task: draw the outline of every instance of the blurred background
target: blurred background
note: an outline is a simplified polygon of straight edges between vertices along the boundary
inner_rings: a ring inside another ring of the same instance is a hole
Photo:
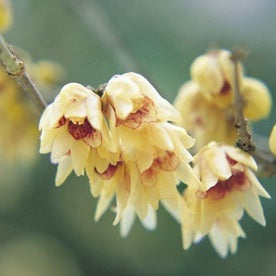
[[[193,59],[213,46],[232,49],[238,46],[245,46],[251,53],[245,62],[246,74],[263,80],[268,86],[275,101],[276,80],[275,76],[276,56],[275,16],[276,2],[272,0],[246,0],[242,1],[202,0],[195,1],[181,0],[41,0],[13,0],[14,22],[13,26],[5,36],[9,43],[19,46],[30,53],[34,61],[49,59],[56,61],[65,69],[66,76],[62,83],[77,82],[95,87],[109,80],[112,75],[129,71],[140,72],[150,79],[165,98],[173,101],[180,85],[189,79],[189,67]],[[117,275],[263,275],[269,276],[276,275],[276,182],[275,177],[261,181],[272,196],[272,200],[262,200],[268,224],[264,229],[245,215],[241,223],[248,237],[239,241],[238,253],[225,259],[220,259],[211,246],[207,239],[186,251],[182,250],[180,227],[162,208],[158,214],[158,226],[156,232],[149,232],[142,228],[138,219],[127,239],[122,239],[119,234],[119,228],[112,226],[114,215],[110,210],[97,224],[93,220],[96,201],[90,194],[88,182],[85,177],[76,178],[73,174],[62,187],[56,188],[54,182],[56,167],[49,162],[49,155],[37,155],[36,161],[31,164],[23,162],[10,164],[1,157],[0,167],[0,276],[7,276],[50,276]],[[276,117],[276,108],[268,119],[254,125],[255,132],[268,136]]]

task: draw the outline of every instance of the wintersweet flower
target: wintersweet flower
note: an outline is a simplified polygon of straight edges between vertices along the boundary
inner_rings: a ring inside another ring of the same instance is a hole
[[[274,153],[272,154],[276,155],[276,124],[275,124],[271,132],[269,139],[269,144],[270,150]]]
[[[0,31],[3,32],[7,30],[11,26],[13,19],[11,7],[11,3],[10,0],[0,0]]]
[[[231,59],[231,53],[226,50],[213,50],[204,55],[197,57],[191,66],[191,76],[193,81],[197,82],[200,87],[203,96],[209,101],[221,108],[225,108],[229,106],[232,102],[234,94],[233,95],[234,79],[234,65]],[[239,73],[239,77],[242,82],[242,68],[240,63],[239,65],[240,68]]]
[[[180,124],[183,127],[195,138],[196,142],[195,147],[197,151],[203,146],[214,140],[214,141],[226,143],[231,145],[235,143],[237,134],[236,128],[234,126],[234,113],[232,109],[228,110],[223,110],[207,100],[202,95],[199,85],[192,81],[190,81],[183,85],[180,89],[177,97],[175,101],[175,106],[182,116],[182,120]]]
[[[116,120],[116,127],[121,125],[133,129],[137,129],[144,123],[166,121],[180,121],[181,119],[180,115],[170,103],[160,96],[154,87],[142,76],[133,72],[120,75],[115,75],[107,84],[103,97],[103,101],[105,104],[106,108],[112,108],[115,114]]]
[[[83,175],[85,166],[91,149],[98,149],[105,146],[108,141],[108,134],[105,122],[102,114],[100,97],[90,90],[83,86],[77,83],[71,83],[64,86],[52,104],[47,107],[42,116],[40,121],[39,128],[41,131],[41,138],[40,153],[47,153],[51,152],[51,161],[58,164],[58,169],[56,177],[56,185],[61,185],[73,169],[77,175]]]
[[[155,224],[155,212],[158,208],[160,201],[165,201],[173,208],[177,208],[177,185],[182,181],[189,185],[193,185],[197,180],[189,164],[193,159],[191,154],[186,150],[194,144],[194,139],[189,136],[183,128],[170,124],[167,120],[178,120],[180,116],[173,106],[163,99],[148,81],[140,75],[133,73],[129,73],[121,76],[115,76],[108,83],[103,94],[103,109],[109,127],[112,143],[119,151],[112,161],[107,157],[96,155],[91,152],[86,165],[86,171],[90,181],[92,195],[99,198],[95,217],[97,221],[109,207],[113,198],[116,198],[115,217],[114,224],[121,222],[121,234],[126,235],[131,227],[134,214],[137,214],[144,225],[152,229]]]
[[[160,200],[164,200],[173,207],[177,209],[177,186],[181,181],[191,185],[198,185],[197,179],[188,163],[192,161],[192,157],[186,149],[193,144],[193,139],[188,136],[183,129],[164,122],[164,133],[167,133],[167,138],[171,145],[170,150],[165,143],[163,147],[156,141],[151,140],[150,132],[141,138],[141,142],[146,141],[152,148],[144,147],[143,152],[140,148],[141,153],[131,160],[125,155],[123,147],[118,162],[109,163],[107,158],[100,158],[91,152],[87,162],[86,171],[90,180],[92,194],[99,199],[95,217],[97,221],[111,204],[113,197],[116,197],[116,217],[113,224],[117,224],[120,221],[127,209],[131,209],[138,215],[142,222],[144,221],[151,209],[158,210]],[[153,153],[153,158],[148,160],[146,157]],[[146,151],[150,149],[150,153]]]
[[[208,235],[215,249],[221,257],[226,257],[228,250],[235,254],[237,248],[238,237],[246,237],[239,223],[245,210],[255,221],[264,226],[265,220],[259,196],[270,198],[269,194],[265,190],[259,182],[253,172],[258,168],[253,158],[248,154],[235,147],[223,145],[212,142],[206,146],[195,156],[194,167],[195,172],[201,181],[200,187],[188,186],[183,195],[184,200],[182,214],[182,227],[183,243],[184,249],[188,249],[193,242],[197,242],[203,237]]]
[[[223,109],[218,107],[215,103],[211,102],[204,97],[201,88],[198,83],[191,81],[184,84],[180,89],[174,104],[176,108],[180,113],[182,117],[182,121],[179,125],[183,126],[192,136],[196,138],[196,150],[200,149],[203,146],[212,141],[220,142],[231,145],[235,144],[237,131],[234,125],[235,118],[233,105],[229,105],[228,107]],[[244,77],[241,89],[241,93],[244,99],[245,104],[244,111],[244,116],[250,121],[257,121],[268,116],[271,108],[271,98],[268,88],[261,82],[252,78]]]
[[[266,85],[262,82],[254,78],[244,77],[241,89],[241,93],[243,97],[245,103],[244,112],[244,116],[252,121],[257,121],[266,118],[269,114],[272,105],[272,101],[270,93]]]

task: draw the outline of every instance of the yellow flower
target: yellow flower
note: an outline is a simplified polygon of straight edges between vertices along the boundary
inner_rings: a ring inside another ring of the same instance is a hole
[[[253,158],[248,154],[243,152],[239,149],[231,146],[220,145],[212,141],[206,146],[195,156],[194,169],[201,182],[200,187],[188,186],[184,193],[184,198],[182,214],[182,225],[183,245],[185,249],[189,248],[192,242],[196,242],[206,235],[208,235],[213,245],[220,256],[225,257],[229,249],[233,254],[237,250],[237,237],[246,237],[239,223],[239,222],[245,210],[253,219],[262,225],[265,225],[265,220],[259,196],[270,198],[269,194],[265,190],[259,182],[253,172],[257,167]]]
[[[164,201],[172,208],[177,209],[177,185],[182,181],[189,185],[198,185],[197,180],[189,164],[193,159],[187,149],[193,145],[194,141],[183,128],[171,124],[167,121],[180,118],[178,113],[168,102],[161,98],[154,88],[142,76],[132,73],[113,77],[108,83],[103,95],[103,108],[108,124],[113,145],[120,152],[110,161],[110,156],[96,155],[91,151],[86,165],[86,171],[90,181],[92,195],[99,198],[95,217],[97,221],[108,208],[113,198],[116,198],[115,219],[113,224],[121,223],[121,234],[125,236],[131,227],[135,213],[146,227],[153,229],[156,221],[154,212],[158,209],[160,201]]]
[[[159,205],[159,201],[165,199],[173,205],[178,194],[176,186],[182,181],[188,184],[192,184],[196,181],[195,176],[188,163],[192,161],[192,157],[186,149],[193,144],[193,140],[186,134],[184,130],[164,122],[162,127],[167,139],[170,143],[170,149],[166,143],[162,145],[151,137],[151,132],[143,132],[144,136],[140,136],[140,145],[136,144],[128,145],[134,149],[132,158],[125,154],[123,146],[121,148],[121,153],[120,158],[115,164],[109,163],[108,159],[99,157],[91,152],[87,162],[86,170],[90,180],[92,193],[96,197],[100,195],[96,216],[96,220],[99,218],[109,205],[112,199],[116,194],[117,206],[116,211],[117,215],[113,224],[117,224],[120,220],[125,208],[132,206],[142,221],[147,215],[149,205],[156,211]],[[122,140],[122,145],[130,144],[134,141],[130,140]],[[146,140],[147,142],[143,149],[141,144]],[[148,130],[154,128],[154,126],[149,126]],[[137,136],[142,135],[138,133]]]
[[[208,52],[208,53],[197,58],[195,60],[191,66],[191,76],[193,81],[197,82],[200,87],[202,94],[207,100],[221,108],[225,108],[229,106],[232,102],[233,98],[234,76],[234,67],[233,63],[231,59],[231,52],[224,50],[216,50]],[[240,68],[239,73],[240,80],[242,80],[242,68],[240,64]]]
[[[270,149],[273,153],[275,156],[276,154],[276,124],[275,124],[271,132],[269,139],[269,143]]]
[[[63,87],[53,103],[48,106],[41,117],[39,128],[42,132],[41,137],[40,153],[51,153],[51,161],[58,164],[58,169],[56,177],[56,185],[61,185],[73,169],[77,175],[83,175],[88,156],[91,148],[96,149],[106,145],[108,139],[108,135],[102,113],[100,97],[90,90],[79,84],[75,83],[70,83]]]
[[[241,93],[245,102],[244,115],[244,116],[252,121],[255,121],[266,118],[268,116],[271,109],[272,101],[270,93],[267,87],[260,81],[256,79],[252,78],[244,77],[243,80],[242,88],[241,89]]]
[[[237,137],[237,131],[234,125],[235,118],[233,104],[221,109],[215,102],[210,101],[205,97],[200,85],[193,81],[191,81],[184,84],[180,89],[174,104],[176,108],[180,113],[183,121],[179,125],[184,126],[190,134],[196,138],[196,151],[211,141],[221,142],[227,144],[234,145]],[[269,114],[271,107],[271,97],[267,88],[262,82],[252,78],[244,77],[241,92],[245,102],[244,112],[244,116],[251,121],[256,121],[265,118]]]
[[[219,108],[214,104],[210,102],[203,97],[198,84],[192,81],[190,81],[182,86],[175,101],[175,106],[182,116],[182,122],[179,124],[183,127],[195,138],[196,142],[195,146],[197,151],[203,146],[214,140],[214,141],[221,142],[228,144],[234,144],[237,136],[237,131],[234,125],[234,114],[232,109],[226,110]]]
[[[153,86],[142,76],[136,73],[127,73],[123,75],[116,75],[108,82],[103,96],[103,100],[107,108],[112,108],[114,111],[116,119],[116,125],[121,125],[129,128],[136,129],[140,127],[144,123],[164,121],[177,121],[181,120],[180,115],[170,103],[160,96]]]
[[[11,7],[11,3],[10,0],[0,0],[0,31],[3,32],[8,30],[6,29],[9,29],[12,23],[13,19]]]

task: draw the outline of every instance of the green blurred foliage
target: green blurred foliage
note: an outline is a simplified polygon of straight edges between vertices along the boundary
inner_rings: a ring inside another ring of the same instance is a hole
[[[9,167],[1,160],[0,211],[0,276],[45,275],[229,275],[276,275],[275,255],[276,251],[276,223],[275,178],[262,181],[272,196],[273,200],[264,200],[263,204],[268,224],[265,229],[246,217],[242,222],[248,237],[244,240],[240,240],[238,253],[223,260],[218,257],[207,240],[184,252],[181,243],[180,227],[162,208],[158,214],[158,229],[154,232],[148,232],[142,228],[137,218],[134,228],[126,239],[120,238],[118,227],[111,226],[114,215],[110,210],[97,224],[93,219],[96,201],[90,194],[88,182],[84,177],[78,178],[71,176],[61,188],[54,188],[55,166],[50,164],[48,156],[40,156],[35,164],[31,167],[21,165]],[[88,17],[99,10],[111,27],[110,32],[117,38],[123,50],[135,60],[140,71],[145,73],[159,89],[163,96],[172,101],[176,95],[178,87],[189,78],[189,67],[194,58],[214,45],[230,49],[243,45],[251,51],[245,63],[248,75],[261,79],[268,85],[275,101],[276,78],[275,77],[276,39],[274,32],[276,21],[275,12],[276,2],[272,0],[232,1],[208,0],[191,1],[187,0],[118,0],[114,1],[110,0],[14,0],[15,24],[6,37],[10,43],[20,46],[31,54],[34,60],[52,59],[58,62],[65,68],[67,75],[65,82],[79,82],[96,86],[107,81],[112,75],[125,72],[126,68],[119,61],[115,45],[103,42],[100,33],[102,22]],[[275,108],[270,118],[255,125],[255,132],[268,135],[276,116]],[[86,8],[91,6],[93,10],[83,9],[82,3],[86,3]],[[136,70],[135,65],[127,71]]]

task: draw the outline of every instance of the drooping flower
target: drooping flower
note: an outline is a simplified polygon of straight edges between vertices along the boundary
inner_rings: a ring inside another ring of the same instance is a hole
[[[138,129],[143,123],[169,121],[178,121],[182,119],[179,114],[175,109],[168,101],[161,97],[154,87],[141,75],[133,72],[120,75],[116,75],[108,82],[103,96],[103,100],[106,106],[106,108],[111,107],[115,114],[117,126],[121,125],[133,129]]]
[[[275,124],[271,132],[269,139],[269,144],[270,150],[274,153],[272,154],[276,155],[276,124]]]
[[[12,23],[13,19],[11,5],[11,1],[9,0],[0,0],[0,31],[2,32],[7,31],[10,27]]]
[[[189,164],[193,160],[187,149],[193,145],[194,141],[182,128],[170,124],[167,120],[178,120],[181,116],[167,101],[163,99],[147,80],[139,74],[129,73],[121,76],[115,76],[109,81],[103,94],[103,110],[109,126],[112,142],[120,152],[117,162],[110,162],[109,158],[96,159],[95,155],[91,152],[87,163],[86,170],[90,181],[92,194],[96,197],[100,196],[95,216],[97,220],[109,207],[113,198],[116,197],[116,217],[113,224],[121,223],[121,232],[125,235],[129,230],[131,224],[126,217],[133,218],[133,214],[137,214],[144,225],[153,228],[155,219],[154,213],[158,208],[160,201],[165,201],[173,208],[177,208],[177,185],[182,181],[188,184],[193,184],[197,180]]]
[[[245,103],[244,112],[244,116],[251,121],[257,121],[266,118],[269,114],[272,105],[272,101],[270,93],[266,85],[260,81],[254,78],[244,77],[243,82],[241,89],[241,93]]]
[[[191,81],[182,86],[175,101],[175,107],[180,112],[182,119],[180,125],[184,127],[196,140],[195,147],[197,151],[203,146],[214,140],[214,141],[221,142],[228,144],[234,144],[237,136],[237,131],[234,125],[234,113],[232,109],[228,110],[223,110],[207,100],[203,97],[198,84]]]
[[[184,127],[188,132],[196,138],[196,150],[199,150],[203,146],[212,141],[221,142],[227,144],[234,145],[237,131],[234,125],[234,106],[232,104],[224,108],[218,107],[216,103],[210,101],[205,97],[200,85],[193,81],[191,81],[184,84],[180,89],[177,97],[175,101],[175,106],[182,116],[182,122],[179,124]],[[244,77],[243,80],[243,84],[241,87],[241,93],[244,99],[245,104],[244,111],[244,116],[250,121],[257,121],[268,116],[271,108],[271,97],[267,88],[262,82],[252,78]]]
[[[124,224],[124,215],[130,215],[130,210],[138,215],[142,223],[149,216],[154,217],[148,213],[158,209],[160,201],[165,201],[173,208],[178,208],[177,203],[177,195],[178,197],[177,185],[182,181],[188,184],[193,185],[197,180],[189,164],[193,159],[186,149],[192,145],[193,141],[181,128],[171,125],[168,123],[163,123],[163,131],[167,137],[171,144],[171,149],[165,143],[162,148],[159,143],[154,141],[150,131],[136,134],[138,138],[140,135],[141,142],[147,143],[150,147],[144,146],[144,149],[133,149],[141,153],[131,160],[124,153],[124,149],[122,146],[120,158],[116,164],[108,163],[108,159],[102,158],[91,153],[88,159],[86,170],[90,181],[92,194],[99,199],[95,216],[97,221],[110,205],[113,198],[116,197],[116,217],[113,224],[117,224],[122,219]],[[149,126],[148,129],[153,129],[155,126]],[[128,142],[131,143],[131,138]]]
[[[245,210],[253,219],[262,225],[265,225],[265,220],[259,196],[270,198],[269,194],[265,190],[259,182],[253,172],[257,167],[253,158],[248,154],[235,147],[223,145],[212,142],[206,146],[195,156],[194,167],[195,172],[201,181],[200,187],[188,186],[183,195],[182,225],[183,245],[187,250],[193,242],[197,242],[203,237],[208,235],[215,249],[221,257],[225,257],[229,249],[233,254],[237,249],[237,241],[239,237],[246,237],[239,223],[239,222]]]
[[[199,87],[202,92],[202,96],[212,103],[218,107],[223,108],[227,108],[232,103],[234,95],[233,91],[234,83],[234,65],[231,59],[231,53],[226,50],[213,50],[195,59],[195,60],[191,66],[191,74],[192,80],[198,83]],[[242,68],[240,63],[239,65],[240,68],[239,73],[239,77],[242,81]]]
[[[107,146],[108,140],[108,134],[105,122],[102,114],[100,97],[90,90],[83,86],[77,83],[70,83],[63,87],[53,103],[48,106],[41,117],[39,128],[42,132],[41,137],[40,153],[47,153],[51,152],[51,161],[58,164],[58,169],[56,177],[56,185],[61,185],[73,169],[77,175],[83,175],[85,166],[91,149],[98,149]]]

